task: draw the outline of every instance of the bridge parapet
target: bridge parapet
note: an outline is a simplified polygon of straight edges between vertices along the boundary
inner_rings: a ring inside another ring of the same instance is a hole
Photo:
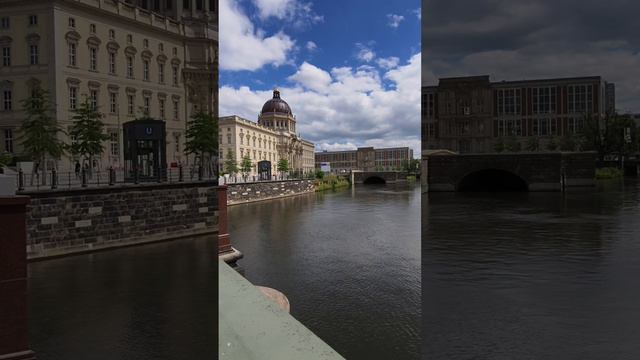
[[[474,176],[483,171],[494,171],[494,173],[511,174],[525,182],[527,191],[560,191],[572,187],[595,186],[595,166],[596,154],[592,152],[568,153],[559,152],[547,153],[535,153],[524,153],[468,154],[440,154],[423,157],[424,185],[429,192],[448,191],[460,191],[462,182],[470,176]]]

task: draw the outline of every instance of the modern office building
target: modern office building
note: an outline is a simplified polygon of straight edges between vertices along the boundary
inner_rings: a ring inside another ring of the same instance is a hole
[[[389,148],[384,148],[376,149],[372,147],[362,147],[355,150],[339,151],[327,151],[317,152],[315,155],[316,168],[320,169],[320,164],[328,162],[332,173],[346,173],[353,170],[370,171],[389,171],[402,169],[408,162],[413,159],[413,150],[407,147]]]
[[[290,171],[302,173],[308,173],[314,171],[314,144],[302,138],[296,131],[297,120],[288,103],[281,98],[279,90],[275,89],[272,98],[263,105],[257,123],[234,115],[219,118],[219,145],[220,173],[224,172],[224,163],[230,151],[240,167],[243,157],[248,155],[251,159],[253,167],[248,176],[258,176],[260,171],[258,162],[269,166],[271,176],[278,175],[277,165],[280,159],[287,159]]]
[[[600,76],[589,77],[491,82],[488,75],[456,78],[441,78],[437,86],[427,86],[422,88],[422,149],[445,149],[463,153],[485,153],[494,151],[496,142],[509,137],[521,143],[523,148],[527,140],[535,136],[540,143],[540,149],[544,149],[548,141],[555,137],[579,133],[583,129],[585,116],[603,117],[606,113],[615,111],[615,85],[604,81]]]
[[[98,165],[103,169],[109,167],[122,168],[124,162],[123,124],[147,115],[164,123],[166,138],[166,158],[153,160],[164,164],[190,163],[184,154],[185,131],[189,117],[197,109],[204,109],[217,115],[218,77],[218,0],[28,0],[30,1],[0,0],[0,47],[2,54],[0,65],[0,138],[3,151],[19,154],[21,150],[18,138],[24,115],[21,109],[21,101],[30,96],[32,87],[39,86],[48,91],[55,106],[55,117],[62,128],[67,130],[72,123],[73,112],[86,97],[103,115],[109,140],[105,142],[105,151]],[[76,160],[67,156],[57,162],[57,167],[68,169]],[[62,140],[68,143],[74,141],[61,134]]]

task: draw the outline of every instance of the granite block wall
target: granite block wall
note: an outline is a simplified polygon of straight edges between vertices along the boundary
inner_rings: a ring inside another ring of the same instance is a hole
[[[228,199],[227,203],[230,205],[271,199],[315,192],[314,180],[283,180],[279,181],[274,181],[236,184],[228,184]]]
[[[218,233],[217,185],[205,182],[196,183],[166,184],[151,184],[56,191],[46,191],[22,193],[31,197],[31,202],[27,210],[27,227],[28,231],[27,254],[30,259],[150,242],[168,240],[183,237]]]

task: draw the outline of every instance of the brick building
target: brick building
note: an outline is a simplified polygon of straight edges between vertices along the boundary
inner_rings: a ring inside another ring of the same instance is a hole
[[[373,147],[363,147],[356,150],[338,151],[329,151],[317,152],[315,155],[316,168],[320,168],[320,163],[329,163],[332,172],[342,173],[354,170],[370,171],[383,170],[388,171],[400,169],[409,161],[413,159],[413,150],[407,147],[374,149]]]
[[[584,125],[584,117],[590,115],[601,116],[615,110],[615,86],[598,76],[588,77],[491,82],[489,75],[454,78],[441,78],[437,86],[426,86],[422,88],[422,149],[446,149],[464,153],[480,153],[493,152],[496,140],[512,137],[523,144],[532,137],[538,138],[541,149],[553,137],[570,135],[579,133]]]

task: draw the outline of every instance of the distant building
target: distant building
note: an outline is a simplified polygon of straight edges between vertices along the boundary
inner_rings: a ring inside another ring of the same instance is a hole
[[[105,152],[98,160],[102,168],[124,166],[122,124],[145,115],[164,121],[166,129],[166,159],[158,159],[163,163],[189,162],[184,153],[185,133],[187,121],[195,109],[202,108],[217,114],[218,78],[218,0],[164,0],[160,1],[136,0],[82,0],[26,1],[0,0],[0,55],[0,150],[18,154],[22,151],[18,139],[24,115],[21,109],[21,101],[29,96],[33,87],[39,86],[48,91],[55,108],[54,116],[65,131],[72,125],[73,112],[86,97],[103,115],[109,140],[105,141]],[[73,168],[74,158],[63,158],[57,165],[64,168]],[[61,140],[70,144],[73,140],[61,134]]]
[[[528,138],[537,137],[542,149],[552,137],[570,135],[580,132],[584,125],[584,115],[604,116],[604,113],[615,111],[615,86],[599,77],[564,78],[533,80],[490,82],[489,75],[480,76],[440,79],[438,86],[427,86],[422,88],[422,149],[446,149],[462,153],[480,153],[493,152],[497,140],[507,137],[514,138],[524,146]]]
[[[231,151],[239,167],[243,158],[247,155],[251,158],[253,166],[249,176],[258,176],[258,162],[268,161],[273,176],[278,174],[277,167],[278,161],[283,158],[287,159],[290,171],[294,171],[302,173],[308,173],[314,171],[314,144],[296,134],[296,119],[287,103],[281,99],[279,90],[275,89],[272,98],[265,103],[259,116],[257,123],[237,116],[228,116],[219,118],[219,146],[220,172],[224,172],[224,162]]]
[[[413,150],[407,147],[374,149],[373,147],[363,147],[356,150],[338,151],[330,151],[316,152],[315,157],[316,168],[320,168],[321,163],[329,163],[331,172],[337,173],[350,172],[351,170],[372,171],[385,171],[400,170],[409,161],[413,159]]]

